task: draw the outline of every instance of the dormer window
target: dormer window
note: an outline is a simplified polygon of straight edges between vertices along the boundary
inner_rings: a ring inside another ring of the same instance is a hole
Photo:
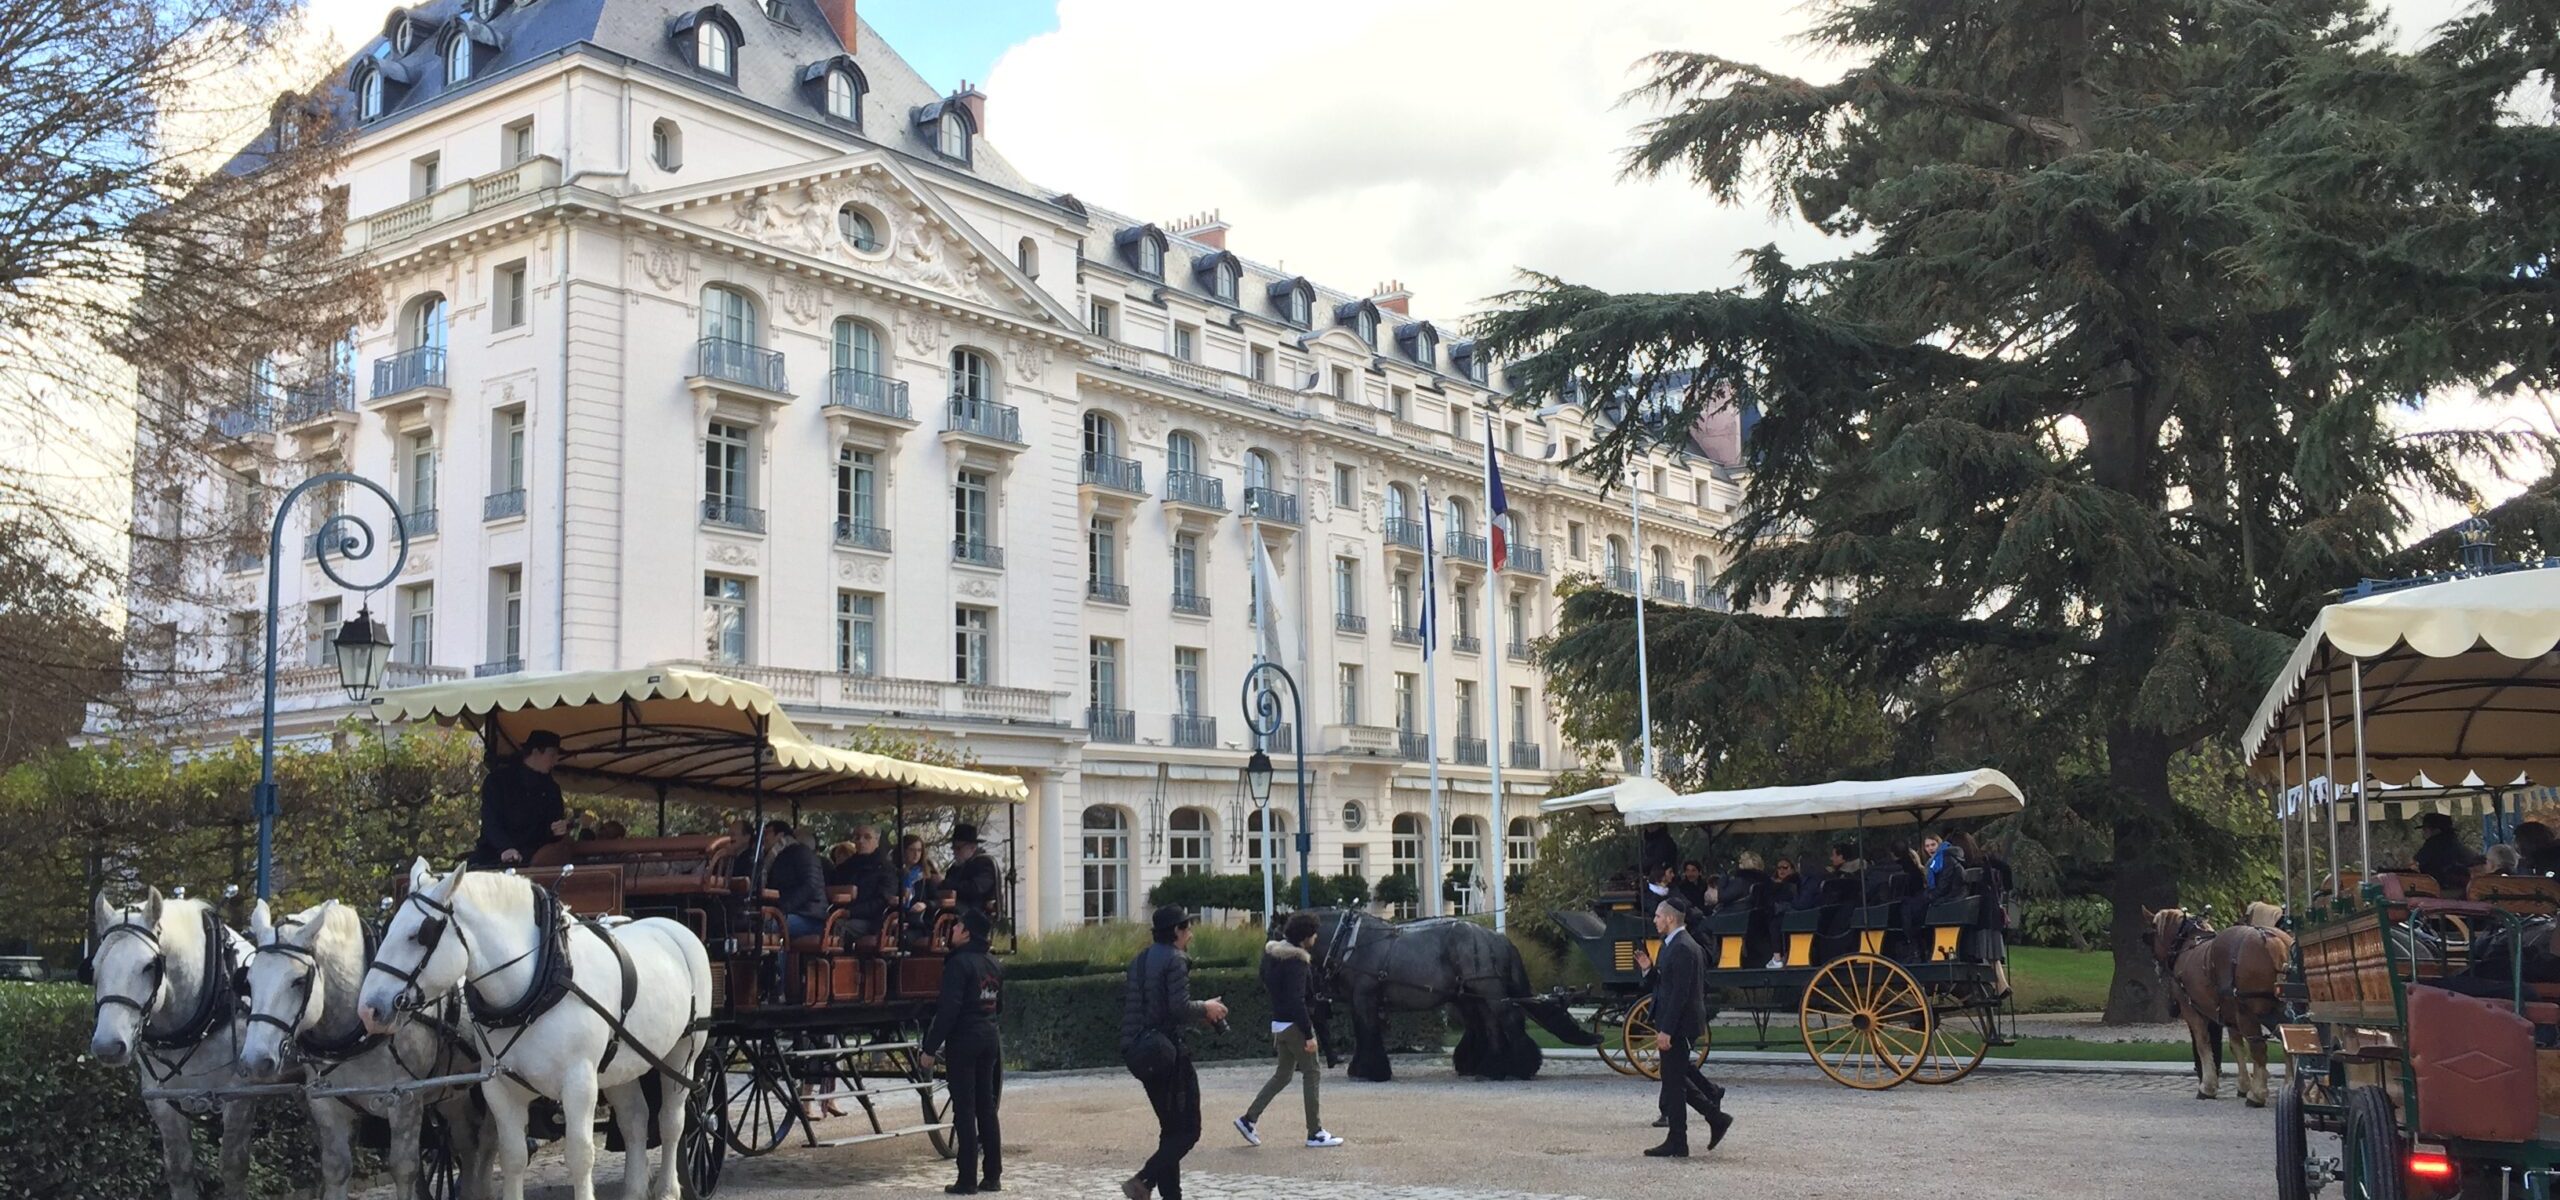
[[[368,68],[363,71],[358,83],[359,105],[359,120],[372,121],[382,116],[385,110],[386,90],[384,75],[378,70]]]
[[[1426,322],[1402,326],[1398,331],[1398,338],[1415,361],[1427,367],[1436,365],[1437,343],[1436,329]]]
[[[356,95],[359,121],[371,122],[385,116],[400,91],[410,85],[412,78],[408,68],[395,59],[380,58],[361,60],[352,72],[352,85]]]
[[[1120,231],[1115,237],[1125,262],[1139,274],[1154,279],[1163,280],[1167,241],[1160,229],[1151,224],[1130,227]]]
[[[670,34],[680,52],[702,73],[734,82],[737,76],[737,52],[745,41],[735,21],[721,6],[715,4],[679,17],[671,25]]]
[[[970,156],[970,131],[965,113],[955,107],[946,110],[939,119],[937,125],[937,151],[946,157],[966,162]]]
[[[1452,370],[1463,377],[1480,385],[1485,384],[1487,377],[1487,364],[1473,340],[1463,340],[1452,344],[1448,349]]]
[[[868,82],[850,57],[840,55],[802,68],[800,75],[805,95],[831,120],[859,128],[862,123],[862,105]]]
[[[1193,260],[1193,270],[1196,279],[1219,301],[1230,304],[1236,303],[1241,279],[1240,265],[1233,254],[1221,249]]]
[[[468,81],[472,74],[473,41],[464,31],[457,29],[449,38],[445,54],[445,81],[448,86],[457,85]]]
[[[472,11],[483,22],[494,19],[501,9],[503,0],[474,0]]]
[[[417,35],[416,24],[404,14],[394,14],[389,40],[395,54],[406,55],[414,49]]]
[[[469,81],[497,50],[499,43],[497,36],[484,22],[466,15],[458,18],[451,24],[442,51],[446,86],[451,87]]]
[[[1314,291],[1312,285],[1301,276],[1272,282],[1267,291],[1274,307],[1289,324],[1301,328],[1311,328],[1314,303]]]
[[[1373,301],[1363,299],[1344,303],[1336,308],[1336,324],[1352,327],[1362,342],[1373,350],[1377,348],[1378,342],[1377,338],[1380,319],[1379,311]]]

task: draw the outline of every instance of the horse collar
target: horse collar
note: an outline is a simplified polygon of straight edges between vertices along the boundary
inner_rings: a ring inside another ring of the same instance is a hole
[[[529,953],[535,962],[533,982],[515,1001],[502,1006],[489,1004],[481,998],[475,981],[465,981],[464,1000],[473,1022],[485,1028],[500,1029],[526,1025],[546,1013],[568,992],[573,964],[566,945],[559,903],[554,893],[536,883],[532,887],[535,905],[536,947]],[[520,957],[483,974],[482,978],[513,965]]]

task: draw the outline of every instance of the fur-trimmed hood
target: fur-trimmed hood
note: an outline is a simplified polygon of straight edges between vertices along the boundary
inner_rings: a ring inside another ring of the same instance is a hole
[[[1311,957],[1305,949],[1283,941],[1266,941],[1264,953],[1266,957],[1282,959],[1294,959],[1304,962],[1312,962]]]

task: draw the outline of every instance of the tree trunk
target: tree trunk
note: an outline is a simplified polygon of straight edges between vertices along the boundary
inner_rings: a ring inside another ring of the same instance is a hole
[[[2113,824],[2116,868],[2109,894],[2112,906],[2110,941],[2114,957],[2114,974],[2102,1020],[2111,1025],[2166,1020],[2168,1011],[2152,955],[2145,944],[2146,911],[2176,906],[2178,893],[2172,844],[2174,800],[2168,779],[2172,747],[2158,731],[2120,724],[2108,730],[2109,777],[2120,808]]]

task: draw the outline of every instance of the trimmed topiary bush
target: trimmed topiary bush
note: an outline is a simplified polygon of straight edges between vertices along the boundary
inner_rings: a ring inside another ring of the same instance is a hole
[[[1104,975],[1022,980],[1009,976],[1001,1023],[1007,1060],[1017,1070],[1051,1070],[1120,1066],[1118,1046],[1125,964]],[[1193,968],[1190,992],[1195,999],[1222,998],[1231,1008],[1226,1033],[1195,1025],[1185,1039],[1195,1062],[1261,1060],[1271,1055],[1268,999],[1253,968]],[[1447,1027],[1439,1012],[1397,1017],[1389,1022],[1389,1047],[1396,1051],[1438,1051],[1444,1046]],[[1347,1058],[1349,1043],[1348,1013],[1338,1005],[1334,1031]]]

